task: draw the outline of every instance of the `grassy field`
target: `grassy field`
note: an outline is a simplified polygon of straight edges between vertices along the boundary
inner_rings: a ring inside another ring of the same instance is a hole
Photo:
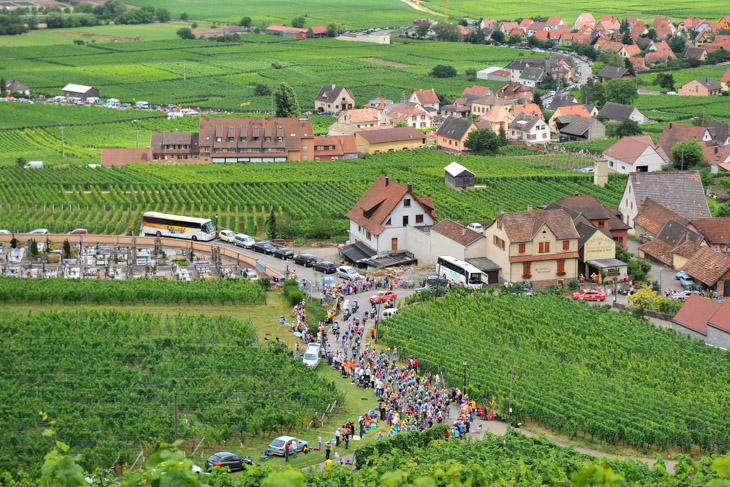
[[[252,34],[244,36],[242,43],[228,44],[206,41],[179,40],[90,44],[85,46],[70,45],[5,48],[0,51],[0,66],[8,68],[14,78],[21,80],[36,93],[56,93],[69,82],[91,85],[98,88],[103,98],[114,97],[123,101],[146,100],[152,103],[179,103],[185,106],[239,110],[241,102],[251,101],[250,110],[270,110],[270,96],[255,97],[252,90],[258,82],[274,88],[284,81],[293,86],[303,109],[313,108],[313,99],[323,83],[336,83],[350,88],[360,105],[381,94],[395,100],[415,89],[434,88],[439,94],[456,97],[467,87],[475,83],[466,79],[465,71],[469,68],[480,69],[493,65],[504,66],[517,57],[530,55],[512,49],[452,43],[415,41],[390,45],[351,43],[327,39],[289,40],[278,37]],[[428,74],[437,63],[453,65],[459,74],[456,78],[444,79],[429,78]],[[183,64],[187,79],[183,81]]]
[[[716,120],[730,121],[730,97],[722,96],[705,97],[673,96],[662,95],[658,96],[646,95],[640,95],[634,105],[647,116],[660,122],[669,121],[687,121],[704,111],[706,117]]]

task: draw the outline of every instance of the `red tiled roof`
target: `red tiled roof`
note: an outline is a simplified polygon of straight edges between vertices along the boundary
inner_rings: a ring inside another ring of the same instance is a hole
[[[313,34],[326,34],[326,26],[311,26],[309,29],[311,30]]]
[[[710,287],[714,286],[720,278],[730,270],[730,259],[720,253],[706,247],[701,247],[688,261],[684,266],[683,270],[693,277],[696,282],[702,283]]]
[[[708,321],[708,324],[721,329],[727,332],[730,332],[730,300],[726,300],[726,301],[722,303]]]
[[[539,229],[546,225],[557,238],[562,240],[574,238],[578,238],[579,236],[571,218],[566,212],[562,210],[549,210],[506,213],[499,216],[495,221],[500,220],[503,224],[508,237],[511,242],[527,242],[532,240],[535,236]]]
[[[462,93],[462,96],[467,95],[486,96],[492,92],[489,87],[477,85],[473,85],[472,87],[466,87]]]
[[[689,224],[695,227],[699,233],[703,235],[711,244],[725,245],[730,244],[730,218],[724,217],[726,218],[708,218],[694,219],[689,222]]]
[[[134,149],[112,148],[103,148],[102,151],[101,164],[104,166],[116,166],[131,163],[147,163],[151,162],[151,155],[149,149]]]
[[[730,69],[727,69],[723,75],[721,79],[721,83],[730,82]]]
[[[640,55],[641,51],[641,50],[637,45],[633,44],[631,45],[624,45],[623,47],[624,49],[630,57],[634,57]]]
[[[692,257],[702,246],[698,243],[691,240],[687,240],[682,244],[672,250],[673,255],[679,255],[688,259]]]
[[[679,324],[697,331],[703,335],[707,335],[707,323],[717,311],[720,308],[721,304],[715,301],[694,294],[689,296],[674,317],[672,321]]]
[[[658,235],[668,220],[672,219],[685,226],[689,221],[676,213],[650,198],[646,198],[637,216],[634,220],[635,224],[641,226],[653,235]]]
[[[409,140],[424,139],[425,135],[420,132],[416,129],[411,127],[399,127],[395,128],[387,128],[363,131],[358,132],[357,134],[368,142],[372,144],[403,141]]]
[[[621,139],[604,151],[604,155],[606,155],[630,164],[633,164],[637,158],[641,156],[648,147],[654,148],[653,141],[649,135],[640,136],[625,137]]]
[[[436,232],[464,246],[467,246],[482,238],[484,238],[482,234],[453,221],[449,219],[445,219],[432,227],[432,231]]]
[[[554,115],[561,116],[572,115],[579,116],[585,118],[591,118],[590,114],[586,109],[585,105],[572,105],[560,107],[555,111]]]
[[[673,261],[672,246],[659,239],[655,239],[640,246],[639,250],[645,254],[662,263],[667,266],[671,266]]]
[[[383,225],[386,219],[405,196],[410,193],[414,198],[435,221],[437,217],[432,202],[427,198],[417,198],[405,187],[381,174],[346,216],[375,235],[382,233],[386,229]]]
[[[421,104],[438,104],[439,102],[438,97],[433,89],[427,90],[415,90],[414,92],[416,96]]]
[[[671,150],[673,146],[681,142],[690,138],[693,138],[699,142],[701,142],[708,130],[706,127],[687,125],[670,122],[665,126],[657,143],[657,147],[661,147],[668,156],[671,157]]]

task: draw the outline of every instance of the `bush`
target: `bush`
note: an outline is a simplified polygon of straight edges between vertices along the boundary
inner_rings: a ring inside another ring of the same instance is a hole
[[[446,78],[455,77],[457,74],[456,70],[453,66],[447,65],[442,65],[441,64],[434,66],[430,73],[430,76],[438,78]]]

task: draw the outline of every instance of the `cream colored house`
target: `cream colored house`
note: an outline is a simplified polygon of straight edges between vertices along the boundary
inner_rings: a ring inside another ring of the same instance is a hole
[[[509,282],[530,281],[537,287],[543,287],[553,284],[557,284],[559,280],[575,279],[578,275],[579,235],[569,214],[562,210],[543,210],[502,214],[484,230],[487,257],[502,268],[502,279]]]

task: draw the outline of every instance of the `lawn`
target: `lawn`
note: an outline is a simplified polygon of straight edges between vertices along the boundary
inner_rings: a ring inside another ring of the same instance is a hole
[[[723,75],[730,67],[727,65],[710,65],[699,67],[665,72],[672,75],[674,80],[675,91],[678,91],[681,86],[695,79],[708,77],[712,78],[719,83]],[[652,73],[643,73],[638,76],[645,84],[640,87],[645,89],[660,90],[662,89],[654,83],[658,74]]]

